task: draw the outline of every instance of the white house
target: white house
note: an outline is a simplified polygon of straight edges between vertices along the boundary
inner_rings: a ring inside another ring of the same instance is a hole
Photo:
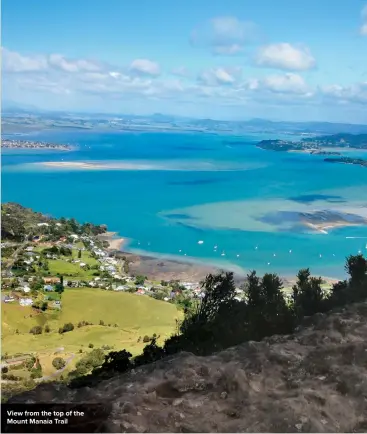
[[[25,293],[29,293],[31,290],[29,286],[25,286],[24,285],[23,290]]]
[[[49,226],[49,224],[47,223],[39,223],[36,225],[40,227],[43,226]]]
[[[86,263],[81,262],[80,265],[80,267],[82,267],[86,266]]]
[[[19,304],[22,306],[30,306],[34,303],[33,302],[31,298],[24,298],[26,299],[21,299],[19,300]]]

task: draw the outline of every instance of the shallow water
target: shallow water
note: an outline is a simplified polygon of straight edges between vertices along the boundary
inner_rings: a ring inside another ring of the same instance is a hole
[[[143,133],[53,132],[27,135],[27,139],[33,139],[78,145],[78,149],[70,152],[58,151],[4,151],[2,157],[2,200],[19,202],[40,211],[58,216],[74,217],[80,220],[107,224],[111,230],[131,239],[129,249],[196,259],[226,266],[231,265],[249,269],[294,275],[300,267],[310,267],[312,272],[328,276],[343,277],[345,256],[360,250],[367,253],[367,227],[352,227],[334,230],[326,234],[309,232],[299,222],[299,212],[339,208],[360,210],[367,202],[367,170],[359,166],[324,163],[323,156],[263,151],[253,145],[267,136],[235,137],[197,133]],[[59,168],[42,166],[38,163],[55,162],[85,162],[102,164],[104,168],[96,170],[63,167]]]

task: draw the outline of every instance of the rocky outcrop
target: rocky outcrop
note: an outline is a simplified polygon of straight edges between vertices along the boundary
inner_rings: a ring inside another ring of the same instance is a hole
[[[13,398],[10,402],[60,402],[83,403],[103,402],[111,406],[112,410],[101,428],[104,432],[367,432],[367,303],[359,303],[329,315],[318,314],[311,318],[292,336],[274,336],[261,342],[251,342],[229,349],[208,357],[199,357],[186,353],[144,367],[127,374],[116,376],[99,384],[94,388],[70,389],[62,385],[44,384],[31,391]]]

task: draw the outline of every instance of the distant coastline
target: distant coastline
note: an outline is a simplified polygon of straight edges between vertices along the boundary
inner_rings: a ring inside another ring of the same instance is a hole
[[[11,139],[1,139],[1,148],[6,149],[46,149],[53,150],[70,151],[75,149],[69,145],[61,144],[57,144],[48,142],[34,141],[27,140]]]

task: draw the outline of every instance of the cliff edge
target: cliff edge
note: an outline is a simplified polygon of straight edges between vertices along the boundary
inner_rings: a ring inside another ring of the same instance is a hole
[[[71,389],[64,385],[51,383],[41,385],[35,389],[12,398],[8,403],[55,402],[89,403],[96,402],[112,405],[112,410],[107,420],[101,422],[101,431],[107,432],[367,432],[367,302],[350,305],[344,309],[328,314],[318,314],[307,319],[295,334],[288,336],[274,336],[259,342],[249,342],[207,357],[198,357],[188,353],[184,353],[109,379],[92,388]]]

